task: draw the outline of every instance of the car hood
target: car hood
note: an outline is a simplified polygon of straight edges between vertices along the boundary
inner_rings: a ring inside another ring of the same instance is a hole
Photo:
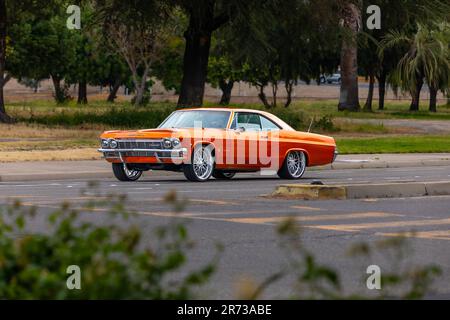
[[[142,130],[136,130],[118,131],[120,130],[112,131],[107,131],[102,134],[100,138],[127,139],[159,139],[163,138],[180,137],[187,131],[182,129],[144,129]]]

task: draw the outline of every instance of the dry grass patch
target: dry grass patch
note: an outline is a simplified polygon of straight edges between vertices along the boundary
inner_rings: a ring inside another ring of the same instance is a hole
[[[97,160],[101,159],[101,154],[97,152],[97,148],[82,148],[78,149],[58,150],[42,150],[38,151],[34,150],[30,151],[16,151],[0,152],[0,162],[17,162],[40,161],[64,161],[87,160]]]
[[[38,138],[47,139],[71,139],[75,138],[80,139],[96,139],[104,129],[103,127],[90,125],[80,128],[73,128],[53,127],[51,128],[35,124],[24,124],[18,123],[16,124],[0,124],[0,129],[1,135],[0,139],[9,138],[20,139],[18,138],[32,139]]]

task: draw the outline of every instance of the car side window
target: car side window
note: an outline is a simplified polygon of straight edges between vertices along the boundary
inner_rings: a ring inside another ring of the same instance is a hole
[[[246,113],[239,113],[237,114],[236,123],[232,125],[234,126],[232,127],[239,128],[243,128],[247,131],[260,131],[262,130],[262,126],[260,117],[258,114]]]
[[[270,120],[263,116],[260,116],[262,128],[263,131],[276,131],[280,130],[280,127]]]

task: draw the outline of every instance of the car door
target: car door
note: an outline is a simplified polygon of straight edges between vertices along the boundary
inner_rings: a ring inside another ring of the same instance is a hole
[[[276,123],[262,115],[260,115],[261,129],[259,148],[259,162],[263,168],[272,168],[277,169],[279,165],[280,152],[282,148],[281,144],[280,146],[281,138],[280,140],[281,129]]]
[[[247,169],[257,169],[260,167],[258,154],[259,142],[262,129],[261,120],[258,114],[249,112],[236,112],[231,126],[234,151],[234,163],[236,168]]]

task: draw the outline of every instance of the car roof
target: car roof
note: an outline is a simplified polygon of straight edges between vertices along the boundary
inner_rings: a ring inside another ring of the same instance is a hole
[[[218,107],[205,107],[201,108],[192,108],[180,109],[176,111],[217,111],[238,112],[242,112],[255,113],[260,114],[274,121],[284,129],[290,130],[294,130],[294,129],[281,119],[272,114],[271,113],[260,110],[252,109],[232,108]]]
[[[268,113],[260,110],[254,109],[249,109],[235,108],[215,107],[204,107],[200,108],[192,108],[180,109],[176,111],[206,111],[204,110],[213,111],[224,111],[243,112],[257,113],[264,114],[270,114]]]

